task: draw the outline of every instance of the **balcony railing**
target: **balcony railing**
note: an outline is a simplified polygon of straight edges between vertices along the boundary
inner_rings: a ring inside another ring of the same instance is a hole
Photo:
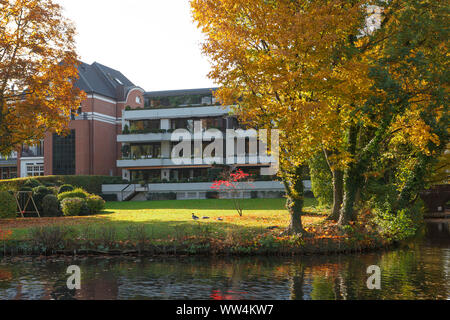
[[[24,158],[39,157],[43,157],[44,155],[44,147],[42,143],[38,143],[40,144],[34,146],[30,146],[24,145],[21,152],[21,157]]]
[[[269,165],[275,162],[272,157],[265,156],[257,157],[251,157],[247,156],[245,157],[228,157],[227,159],[223,159],[218,157],[212,158],[188,158],[176,159],[166,158],[136,159],[125,159],[117,161],[117,166],[121,168],[142,167],[154,167],[177,166],[204,165],[208,165],[225,163],[230,164],[246,164],[265,165]]]

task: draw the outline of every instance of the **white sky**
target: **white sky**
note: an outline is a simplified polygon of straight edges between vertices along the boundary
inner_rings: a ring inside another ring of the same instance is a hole
[[[65,8],[64,15],[74,22],[77,28],[77,49],[82,61],[90,64],[95,61],[120,71],[134,83],[147,91],[169,90],[214,87],[214,83],[206,77],[210,67],[207,59],[201,53],[200,43],[203,37],[192,21],[188,0],[54,0]]]

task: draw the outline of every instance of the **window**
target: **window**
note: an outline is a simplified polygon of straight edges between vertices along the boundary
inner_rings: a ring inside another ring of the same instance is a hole
[[[39,176],[43,176],[44,174],[44,164],[42,163],[34,163],[36,164],[31,163],[26,165],[26,173],[28,177]]]
[[[17,178],[17,168],[15,167],[2,167],[4,168],[0,168],[0,170],[1,174],[0,179],[12,179]]]
[[[71,130],[70,134],[64,137],[54,134],[53,137],[53,175],[74,175],[76,170],[75,169],[75,130]]]
[[[140,96],[137,96],[136,99],[136,103],[141,104],[141,100]]]
[[[175,130],[178,129],[186,129],[191,132],[195,131],[194,130],[194,120],[192,119],[172,119],[171,122],[171,129]]]
[[[130,127],[132,131],[142,131],[155,130],[159,130],[161,125],[161,121],[159,120],[140,120],[136,121],[130,121]]]
[[[159,143],[153,143],[151,144],[132,144],[131,147],[131,152],[132,158],[141,159],[151,159],[160,158],[161,156],[161,144]]]

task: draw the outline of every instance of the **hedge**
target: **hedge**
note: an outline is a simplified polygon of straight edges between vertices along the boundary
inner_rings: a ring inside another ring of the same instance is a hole
[[[43,185],[47,183],[51,183],[56,185],[60,185],[69,184],[75,187],[83,188],[85,190],[90,193],[96,194],[100,194],[102,190],[101,189],[102,184],[115,184],[123,182],[121,177],[101,176],[83,176],[49,176],[35,177],[21,178],[5,180],[0,180],[0,190],[9,191],[17,191],[26,185],[26,182],[30,180],[36,180]]]

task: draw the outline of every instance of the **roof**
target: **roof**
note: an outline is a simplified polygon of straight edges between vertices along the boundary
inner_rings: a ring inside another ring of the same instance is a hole
[[[206,95],[216,91],[219,88],[202,88],[200,89],[193,89],[177,90],[161,91],[145,92],[144,96],[147,97],[170,97],[175,96],[196,95]]]
[[[121,87],[125,88],[125,92],[129,91],[132,88],[136,87],[129,79],[124,76],[121,72],[103,65],[99,63],[95,62],[91,65],[81,62],[78,68],[79,74],[79,78],[75,84],[80,89],[88,93],[93,93],[98,94],[115,99],[119,99],[122,97],[118,97],[118,88]]]

